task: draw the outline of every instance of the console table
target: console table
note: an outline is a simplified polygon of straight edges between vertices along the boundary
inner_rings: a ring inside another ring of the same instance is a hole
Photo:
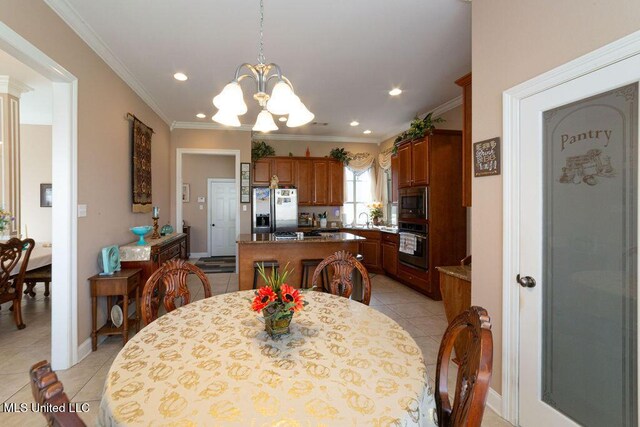
[[[171,259],[179,257],[183,259],[187,259],[187,235],[183,233],[174,233],[155,239],[147,238],[147,244],[138,246],[136,241],[119,247],[122,268],[139,268],[142,270],[141,277],[143,287],[151,275],[165,262]]]

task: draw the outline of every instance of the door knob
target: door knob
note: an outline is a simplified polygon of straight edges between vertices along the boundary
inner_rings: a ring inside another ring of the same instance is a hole
[[[211,224],[212,227],[215,227],[215,224]]]
[[[527,288],[532,288],[536,286],[536,282],[534,278],[527,276],[522,277],[518,274],[516,279],[520,286]]]

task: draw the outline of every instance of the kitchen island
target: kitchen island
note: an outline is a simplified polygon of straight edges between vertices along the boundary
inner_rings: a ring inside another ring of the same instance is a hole
[[[302,259],[323,259],[338,251],[345,250],[355,255],[358,253],[358,242],[366,239],[347,232],[337,232],[335,233],[320,233],[320,236],[300,237],[293,239],[278,239],[271,233],[257,234],[242,234],[238,236],[238,258],[239,290],[248,290],[253,288],[254,262],[278,260],[281,272],[289,262],[289,269],[295,269],[287,281],[290,286],[299,287],[302,282]],[[311,281],[312,271],[308,280]],[[259,280],[259,286],[263,282]]]

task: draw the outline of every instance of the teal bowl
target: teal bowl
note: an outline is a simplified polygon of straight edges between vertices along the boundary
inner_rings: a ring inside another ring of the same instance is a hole
[[[139,241],[138,239],[137,245],[145,245],[146,241],[144,240],[144,236],[150,232],[153,228],[152,226],[136,226],[138,227],[134,227],[130,228],[130,231],[136,235],[139,236]]]

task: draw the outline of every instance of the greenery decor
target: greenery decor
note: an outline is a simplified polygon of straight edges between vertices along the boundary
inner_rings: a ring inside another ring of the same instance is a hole
[[[252,153],[252,161],[256,161],[264,157],[275,156],[275,149],[263,141],[253,141],[251,155]]]
[[[378,202],[374,202],[369,205],[370,211],[370,217],[373,219],[379,219],[383,217],[382,204],[383,203]]]
[[[412,121],[409,129],[401,134],[395,139],[394,143],[397,144],[402,141],[410,139],[422,138],[426,135],[431,135],[435,128],[435,124],[444,122],[445,120],[440,117],[434,118],[432,116],[433,113],[428,113],[423,120],[417,117]]]
[[[348,165],[351,159],[351,158],[348,153],[344,148],[335,148],[330,151],[330,157],[331,157],[342,162],[346,165]]]
[[[15,219],[10,211],[5,210],[0,208],[0,232],[3,232],[9,228],[9,224]]]

